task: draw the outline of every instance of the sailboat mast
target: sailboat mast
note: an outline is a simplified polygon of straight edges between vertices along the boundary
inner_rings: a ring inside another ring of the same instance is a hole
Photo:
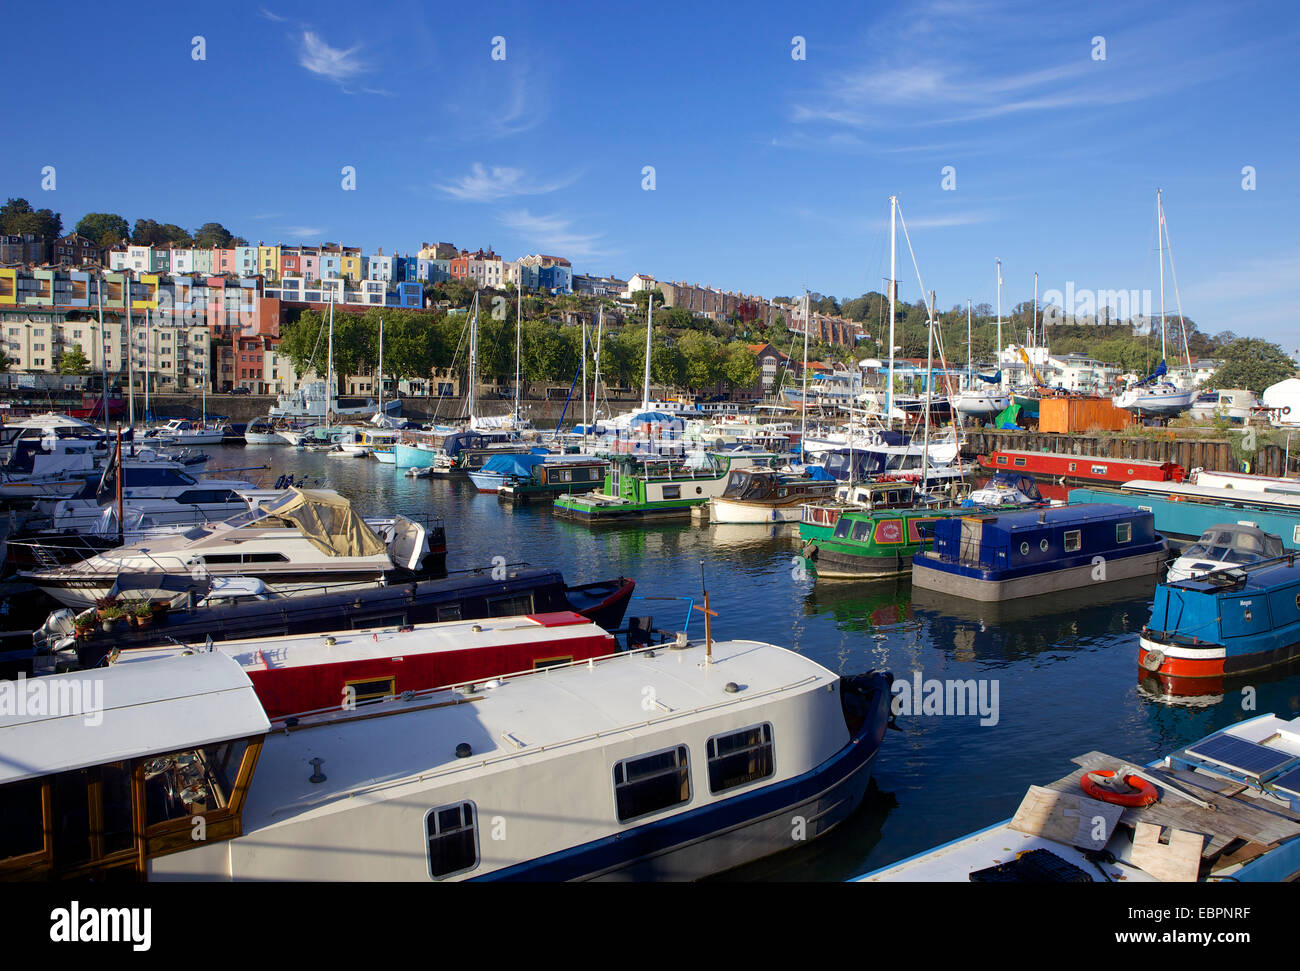
[[[651,340],[653,313],[653,291],[649,291],[647,327],[644,374],[642,411],[648,411],[649,407],[650,373],[651,363]]]
[[[472,312],[469,370],[468,379],[467,413],[472,425],[475,416],[476,402],[477,367],[478,308],[479,302],[477,291],[474,297]]]
[[[974,376],[973,367],[972,340],[971,300],[968,297],[968,339],[967,343],[968,349],[968,387],[973,387]]]
[[[126,341],[124,346],[127,362],[128,386],[128,420],[130,429],[134,431],[134,387],[133,364],[133,327],[131,315],[131,270],[126,270],[124,276],[125,280],[126,331]]]
[[[596,408],[600,376],[600,365],[601,345],[603,333],[603,303],[599,310],[598,326],[594,359],[595,363],[592,391],[592,420],[598,412]],[[584,441],[588,430],[584,428]]]
[[[801,425],[800,454],[801,464],[807,465],[805,448],[807,411],[808,407],[808,389],[807,384],[808,362],[808,339],[810,327],[810,300],[808,291],[805,290],[805,319],[803,349],[801,411]],[[850,438],[852,432],[850,415]]]
[[[520,363],[521,359],[522,307],[522,279],[520,275],[517,279],[517,308],[516,331],[516,371],[514,387],[514,416],[516,425],[519,421],[520,407],[520,391],[521,369]]]
[[[587,395],[586,397],[587,383],[587,324],[584,319],[582,326],[581,346],[583,419],[584,433],[588,422]]]
[[[998,259],[996,263],[997,271],[997,347],[995,361],[999,376],[999,391],[1004,387],[1001,377],[1002,324],[1001,311],[1001,298],[1002,286],[1001,263]]]
[[[103,310],[103,289],[106,282],[102,270],[97,279],[99,352],[101,359],[102,389],[102,413],[105,433],[107,436],[109,429],[109,417],[107,401],[107,378],[106,335],[104,331]]]
[[[326,411],[325,419],[327,426],[330,422],[335,395],[332,346],[333,336],[333,311],[334,301],[333,290],[331,290],[329,309],[329,325],[327,351]]]
[[[935,321],[934,316],[935,294],[932,290],[927,323],[928,335],[926,385],[925,416],[922,462],[922,492],[927,491],[929,466],[930,414],[932,398],[933,374],[933,350]]]
[[[379,351],[378,374],[378,415],[382,417],[384,415],[383,400],[383,323],[382,315],[380,315],[379,322]]]
[[[1036,344],[1040,339],[1038,329],[1037,315],[1038,295],[1038,272],[1034,273],[1034,300],[1032,314],[1034,339]],[[1043,339],[1045,344],[1045,334]]]
[[[145,346],[144,369],[144,419],[147,424],[150,419],[149,394],[149,355],[152,324],[151,308],[146,308]]]
[[[895,337],[895,305],[897,298],[896,265],[896,224],[897,196],[891,196],[890,262],[889,301],[889,357],[886,404],[886,428],[892,421],[892,399],[895,365],[894,351]]]
[[[1165,302],[1163,268],[1163,248],[1165,227],[1162,203],[1161,190],[1157,190],[1159,256],[1160,266],[1160,295],[1161,317],[1161,362],[1163,363],[1166,359]]]

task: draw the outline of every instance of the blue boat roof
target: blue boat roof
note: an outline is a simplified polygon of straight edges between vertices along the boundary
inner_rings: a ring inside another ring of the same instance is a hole
[[[1009,530],[1036,528],[1045,524],[1062,525],[1103,521],[1111,519],[1129,519],[1135,516],[1152,516],[1149,512],[1125,505],[1109,503],[1090,503],[1084,504],[1026,510],[993,515],[1000,527]]]
[[[487,460],[480,469],[484,473],[488,473],[526,476],[531,474],[532,469],[536,466],[544,463],[546,458],[545,454],[525,453],[521,454],[510,454],[495,456]]]
[[[1300,563],[1282,561],[1274,564],[1260,567],[1253,567],[1244,572],[1244,582],[1238,584],[1221,581],[1217,582],[1201,578],[1180,580],[1165,585],[1185,590],[1194,590],[1202,592],[1226,592],[1234,596],[1249,593],[1265,593],[1279,586],[1292,584],[1300,580]],[[1218,574],[1226,580],[1227,571]]]

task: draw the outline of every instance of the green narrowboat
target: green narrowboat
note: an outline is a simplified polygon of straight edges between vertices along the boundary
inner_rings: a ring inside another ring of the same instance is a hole
[[[802,504],[800,511],[799,536],[804,541],[826,539],[833,535],[840,516],[846,512],[909,509],[919,506],[915,484],[895,479],[839,486],[834,498]]]
[[[938,520],[962,515],[962,508],[937,509],[848,510],[839,515],[831,536],[806,542],[801,554],[819,578],[866,579],[891,577],[911,573],[912,557],[925,543],[932,542],[932,524]]]
[[[773,453],[707,453],[694,454],[687,462],[627,455],[611,456],[601,490],[583,495],[567,495],[555,499],[554,512],[557,517],[585,522],[610,522],[648,519],[689,518],[692,508],[723,494],[734,468],[771,467],[776,457]]]

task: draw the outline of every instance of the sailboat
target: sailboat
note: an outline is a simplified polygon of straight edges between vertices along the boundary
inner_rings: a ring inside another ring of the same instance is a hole
[[[993,375],[989,376],[975,372],[971,350],[971,307],[968,299],[968,364],[967,387],[953,398],[953,407],[961,416],[979,419],[990,418],[1004,410],[1009,405],[1009,397],[1003,393],[1003,378],[1000,363]],[[998,347],[1001,348],[1001,324],[1000,305],[1002,280],[998,261]]]
[[[1164,418],[1172,417],[1190,409],[1196,397],[1195,389],[1181,389],[1164,379],[1167,374],[1166,355],[1167,345],[1164,297],[1164,247],[1168,237],[1161,192],[1157,190],[1158,233],[1160,248],[1161,355],[1160,363],[1151,375],[1134,385],[1113,400],[1116,406],[1131,411],[1140,417],[1145,416]],[[1189,373],[1191,368],[1175,272],[1173,276],[1180,323],[1183,327],[1184,347]],[[1174,272],[1171,247],[1170,256],[1171,273]]]

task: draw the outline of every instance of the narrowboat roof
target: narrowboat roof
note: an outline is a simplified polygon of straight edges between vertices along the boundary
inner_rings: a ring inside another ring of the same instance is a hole
[[[1300,496],[1291,491],[1266,489],[1258,491],[1181,483],[1136,480],[1122,484],[1125,492],[1179,497],[1210,502],[1226,500],[1238,504],[1265,504],[1300,508]]]
[[[178,751],[267,732],[271,727],[247,675],[237,662],[224,654],[204,652],[159,659],[150,665],[127,665],[24,680],[0,685],[0,697],[13,692],[0,706],[0,784],[120,760],[148,753]],[[45,699],[39,713],[32,713],[34,697]]]
[[[817,662],[783,648],[752,641],[714,642],[712,664],[706,664],[703,644],[682,651],[659,647],[482,683],[471,695],[459,690],[417,694],[413,700],[387,699],[359,711],[306,717],[293,729],[268,736],[244,813],[246,831],[307,812],[328,813],[339,800],[400,798],[407,786],[427,787],[458,772],[487,769],[523,758],[544,759],[581,745],[604,745],[648,724],[688,723],[713,710],[760,708],[772,698],[826,690],[838,677]],[[320,758],[325,782],[310,783],[313,758]],[[393,745],[396,740],[423,740],[415,757],[410,744]],[[460,743],[468,744],[473,754],[459,759],[455,752]],[[741,690],[727,692],[727,683],[734,682]],[[653,697],[653,707],[645,708],[646,697]]]
[[[555,642],[558,649],[566,639],[603,636],[609,639],[609,654],[618,650],[614,637],[574,611],[463,621],[446,621],[401,628],[388,626],[306,635],[291,635],[222,641],[213,646],[215,651],[231,656],[246,670],[269,670],[370,659],[381,659],[471,648],[492,648],[528,642]],[[182,649],[170,645],[151,648],[132,649],[119,655],[113,665],[147,662],[180,653]]]
[[[1150,512],[1119,504],[1103,503],[1084,504],[1024,510],[996,514],[990,517],[978,516],[974,518],[994,518],[998,526],[1008,531],[1040,528],[1045,525],[1069,525],[1116,520],[1128,520],[1153,516]]]

